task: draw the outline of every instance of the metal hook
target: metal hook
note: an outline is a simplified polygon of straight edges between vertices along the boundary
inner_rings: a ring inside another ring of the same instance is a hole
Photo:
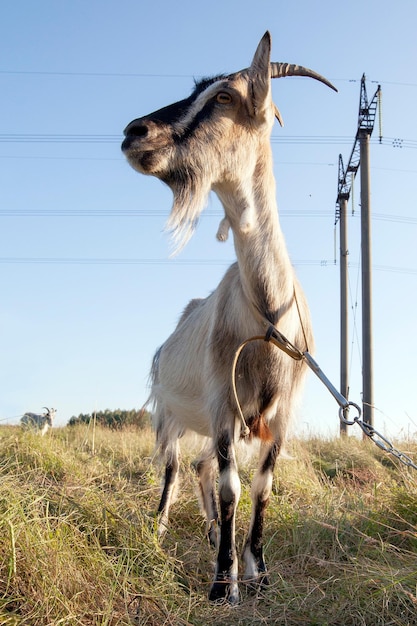
[[[339,411],[339,417],[340,421],[347,425],[353,425],[356,423],[360,423],[361,413],[361,409],[356,403],[352,402],[348,402],[344,406],[340,406]],[[350,406],[356,409],[358,414],[354,419],[348,419],[346,415],[344,415],[348,413]]]

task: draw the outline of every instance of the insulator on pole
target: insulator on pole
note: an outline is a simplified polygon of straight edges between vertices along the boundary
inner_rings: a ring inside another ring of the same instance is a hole
[[[381,145],[382,141],[382,91],[380,87],[379,85],[377,95],[378,104],[379,124],[379,142]]]

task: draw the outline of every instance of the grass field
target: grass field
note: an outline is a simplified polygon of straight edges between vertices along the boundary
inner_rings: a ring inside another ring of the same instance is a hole
[[[260,594],[249,594],[242,585],[242,602],[236,608],[212,605],[206,600],[213,570],[214,555],[205,538],[205,527],[197,504],[194,475],[190,467],[192,444],[185,449],[182,461],[182,487],[172,513],[171,525],[162,545],[157,543],[153,513],[160,494],[160,471],[153,459],[153,436],[146,430],[114,431],[81,427],[55,429],[43,438],[8,426],[0,428],[0,625],[151,625],[271,625],[409,626],[417,624],[417,471],[405,467],[373,445],[353,438],[294,440],[288,449],[295,459],[279,461],[265,529],[265,549],[271,585]],[[250,481],[255,465],[247,460],[241,467],[242,493],[237,522],[239,550],[243,543],[250,514]],[[417,441],[401,441],[397,447],[417,459]]]

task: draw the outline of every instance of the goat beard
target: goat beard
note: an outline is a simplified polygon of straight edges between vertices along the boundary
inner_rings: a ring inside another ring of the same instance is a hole
[[[190,239],[194,232],[198,223],[199,217],[206,205],[211,186],[211,180],[201,172],[197,174],[192,171],[179,170],[163,179],[172,190],[174,197],[172,209],[166,225],[166,230],[170,233],[173,244],[173,251],[171,256],[175,256],[183,249]]]

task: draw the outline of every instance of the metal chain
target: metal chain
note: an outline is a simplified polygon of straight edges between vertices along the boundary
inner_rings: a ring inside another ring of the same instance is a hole
[[[409,456],[395,448],[389,440],[380,433],[374,429],[372,425],[356,417],[352,422],[357,424],[368,437],[382,450],[396,457],[400,462],[406,466],[417,470],[417,466]]]
[[[304,361],[322,382],[333,396],[339,405],[339,418],[344,424],[349,425],[357,424],[368,437],[382,450],[396,457],[400,462],[406,466],[417,470],[417,466],[409,456],[395,448],[389,440],[380,433],[374,429],[372,425],[364,421],[361,417],[361,409],[357,404],[350,402],[339,392],[325,375],[316,362],[307,350],[303,353],[294,346],[274,327],[270,326],[265,336],[265,341],[269,341],[293,358],[297,360],[303,359]],[[348,418],[348,413],[350,408],[357,410],[357,416],[350,420]]]
[[[257,336],[252,337],[242,343],[235,352],[232,369],[232,387],[238,412],[242,427],[241,432],[241,438],[247,437],[250,432],[245,420],[238,398],[236,386],[236,372],[237,362],[241,352],[246,345],[253,341],[265,341],[271,343],[283,351],[292,358],[296,360],[303,360],[321,381],[333,396],[339,405],[339,417],[340,421],[347,425],[352,425],[356,424],[361,428],[365,435],[371,439],[380,449],[396,457],[400,462],[406,466],[417,470],[417,466],[409,456],[395,448],[389,440],[380,433],[374,429],[372,425],[362,420],[360,407],[356,404],[347,400],[333,385],[307,350],[302,352],[295,346],[281,333],[272,325],[270,325],[265,335]],[[348,419],[349,409],[353,408],[357,411],[357,415],[352,419]]]

